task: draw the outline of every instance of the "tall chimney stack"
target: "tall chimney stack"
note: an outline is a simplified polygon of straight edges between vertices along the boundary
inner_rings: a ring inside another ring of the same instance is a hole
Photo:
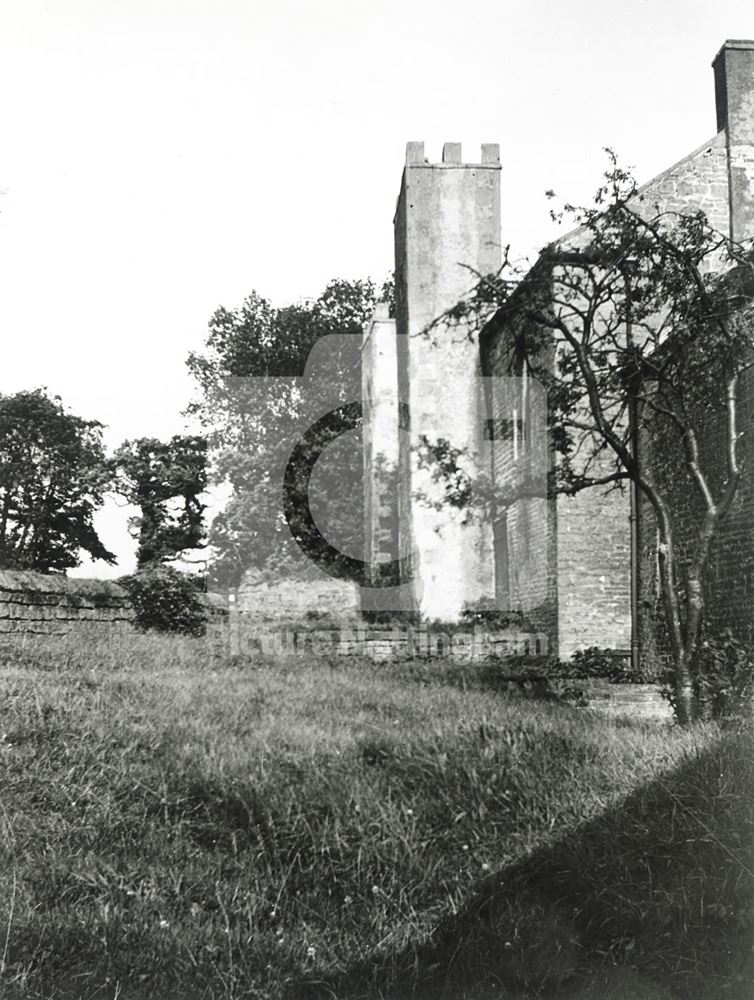
[[[730,236],[735,242],[754,238],[754,40],[727,40],[713,61],[718,132],[725,131],[728,160],[730,195]]]

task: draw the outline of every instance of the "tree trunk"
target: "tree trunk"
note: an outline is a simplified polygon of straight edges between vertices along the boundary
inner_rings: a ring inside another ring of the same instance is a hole
[[[684,642],[689,677],[693,678],[693,670],[699,649],[699,643],[704,610],[703,584],[701,574],[706,558],[706,546],[700,554],[698,565],[690,571],[687,586],[686,615]],[[704,678],[699,676],[699,670],[697,665],[697,680],[695,700],[695,718],[706,717],[707,701],[704,682]]]
[[[696,703],[690,666],[691,658],[681,625],[680,603],[678,596],[677,577],[675,563],[674,540],[669,515],[664,504],[657,504],[656,509],[659,531],[658,561],[662,602],[669,637],[673,670],[673,682],[676,718],[680,725],[689,725],[696,717]]]
[[[688,725],[697,718],[697,702],[694,692],[688,652],[684,647],[674,663],[675,698],[676,702],[675,709],[677,720],[680,725]]]

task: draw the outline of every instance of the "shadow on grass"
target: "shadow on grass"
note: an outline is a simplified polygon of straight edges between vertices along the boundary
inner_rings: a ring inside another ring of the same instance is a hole
[[[674,997],[698,1000],[749,1000],[754,994],[754,766],[752,729],[749,724],[726,731],[714,746],[637,791],[602,815],[490,877],[465,909],[443,921],[427,940],[391,954],[382,953],[338,976],[321,972],[292,987],[289,997],[304,1000],[319,998],[416,998],[555,997],[562,1000],[648,1000]]]

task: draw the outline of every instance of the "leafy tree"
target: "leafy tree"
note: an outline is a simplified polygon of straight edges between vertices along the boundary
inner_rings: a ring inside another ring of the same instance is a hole
[[[391,296],[391,282],[386,282],[380,290],[372,281],[333,280],[315,301],[277,309],[254,291],[235,311],[221,308],[211,318],[204,352],[190,354],[187,364],[198,385],[201,397],[189,410],[202,420],[215,455],[214,477],[230,485],[231,497],[211,525],[210,542],[216,555],[213,567],[216,584],[236,585],[245,571],[283,573],[302,562],[296,544],[316,546],[315,534],[294,502],[287,527],[281,511],[281,470],[289,466],[288,495],[308,493],[311,500],[317,491],[314,483],[307,491],[303,485],[322,445],[361,425],[359,416],[350,410],[336,413],[300,447],[290,463],[290,434],[305,410],[298,383],[313,347],[326,336],[336,334],[360,337],[378,299]],[[331,477],[339,488],[325,497],[321,487],[320,505],[352,551],[361,552],[361,463],[354,467],[354,450],[334,443],[328,450]],[[354,386],[360,387],[360,370],[352,351],[336,348],[329,357],[330,366],[319,380],[317,392],[334,407],[354,400]],[[325,554],[334,573],[347,573],[348,560],[335,551]]]
[[[700,714],[704,685],[700,638],[704,621],[707,571],[741,484],[743,428],[737,425],[742,379],[752,366],[754,295],[751,246],[737,245],[711,227],[702,212],[687,215],[660,210],[610,155],[612,162],[592,207],[562,206],[552,217],[577,225],[576,232],[545,248],[535,266],[525,273],[507,257],[499,275],[481,276],[472,294],[441,318],[476,336],[494,311],[496,318],[489,331],[505,326],[509,340],[509,373],[534,375],[547,389],[552,444],[556,459],[545,481],[525,471],[514,481],[476,490],[500,512],[525,497],[577,493],[590,488],[620,489],[631,483],[656,519],[661,600],[674,679],[674,701],[679,722],[687,722]],[[458,482],[458,454],[445,442],[424,442],[438,457],[439,474],[446,480],[446,501],[462,507],[468,502],[469,482]],[[722,429],[723,450],[706,445],[705,431],[712,424]],[[682,522],[678,505],[679,480],[688,499]],[[451,466],[451,476],[443,473],[441,459]],[[646,444],[647,462],[639,457]]]
[[[64,408],[59,397],[51,397],[42,389],[0,396],[0,567],[8,569],[30,569],[45,572],[63,571],[80,565],[82,549],[92,557],[113,564],[116,557],[103,546],[93,526],[93,515],[102,504],[109,477],[102,444],[100,423],[75,416]]]
[[[188,549],[202,548],[205,535],[204,514],[205,506],[199,498],[207,486],[206,456],[208,447],[204,437],[192,435],[175,435],[168,442],[146,437],[123,443],[113,457],[114,491],[140,509],[140,514],[130,520],[133,536],[138,539],[137,568],[155,566],[177,558]]]

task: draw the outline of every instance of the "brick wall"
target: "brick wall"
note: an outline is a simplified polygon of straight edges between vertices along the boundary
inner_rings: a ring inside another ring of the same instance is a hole
[[[495,594],[497,607],[503,611],[522,612],[534,630],[547,634],[553,652],[557,652],[558,598],[557,575],[557,502],[546,496],[544,488],[542,495],[518,499],[504,510],[502,504],[494,504],[490,514],[494,526],[495,560]],[[482,369],[488,378],[488,404],[492,442],[491,457],[493,490],[502,498],[519,488],[523,482],[546,477],[553,460],[547,429],[547,403],[543,388],[537,383],[522,378],[513,353],[513,330],[491,330],[481,333]]]
[[[594,645],[628,649],[631,637],[629,493],[605,493],[604,488],[592,488],[573,497],[560,496],[549,501],[521,501],[509,510],[504,526],[496,524],[496,568],[499,580],[501,570],[500,547],[504,546],[511,607],[531,600],[534,593],[542,595],[537,607],[527,612],[528,619],[551,635],[559,657],[566,658],[578,649]],[[658,210],[682,213],[704,210],[711,225],[726,234],[730,226],[730,202],[726,134],[722,132],[641,188],[635,207],[651,216]],[[731,557],[715,565],[719,606],[727,603],[731,587],[738,596],[726,605],[729,617],[739,616],[754,585],[750,571],[733,564],[740,556],[741,542],[750,524],[743,515],[735,514],[726,538]],[[483,339],[482,347],[491,375],[502,375],[512,371],[512,346],[517,330],[508,323],[491,325]],[[643,586],[642,626],[646,648],[653,648],[656,611],[651,574],[653,530],[646,531],[641,559]],[[516,479],[511,444],[495,444],[493,460],[497,482]],[[561,242],[575,248],[589,237],[583,230],[562,237]],[[688,484],[678,479],[678,503],[686,502]],[[544,581],[539,566],[545,563],[547,567]],[[678,454],[676,443],[668,455]]]
[[[548,633],[553,651],[563,659],[588,646],[628,649],[631,640],[629,499],[626,492],[609,492],[598,486],[575,495],[517,500],[495,523],[498,605],[524,611],[532,626]],[[497,489],[507,492],[546,473],[556,460],[547,435],[547,400],[542,386],[537,393],[528,388],[528,402],[524,399],[523,380],[492,385],[490,401],[494,427],[519,423],[518,429],[493,441],[493,478]],[[491,326],[482,335],[483,366],[488,373],[501,379],[515,372],[514,344],[517,336],[527,332],[519,320]],[[590,465],[591,476],[614,471],[609,462],[602,469],[598,463]],[[554,364],[555,347],[550,348],[554,357],[542,359],[542,364]]]
[[[607,496],[593,489],[572,499],[562,497],[558,502],[558,576],[559,582],[560,656],[590,645],[626,647],[630,644],[630,551],[627,495],[615,494]],[[720,133],[641,188],[635,207],[649,216],[659,211],[683,214],[703,210],[711,226],[726,235],[730,228],[730,196],[725,132]],[[641,537],[639,559],[641,592],[639,613],[642,656],[650,666],[657,662],[657,629],[658,620],[654,513],[644,501],[640,510]],[[736,513],[723,543],[730,556],[714,566],[717,583],[714,603],[724,621],[740,621],[750,583],[740,565],[740,544],[752,522]],[[682,524],[681,535],[686,536],[699,511],[692,509],[694,491],[678,460],[680,442],[659,436],[653,446],[654,455],[665,455],[663,462]],[[721,427],[702,435],[712,454],[719,454]],[[742,427],[748,416],[741,411]]]
[[[574,497],[560,496],[557,503],[558,531],[558,554],[557,571],[560,617],[558,633],[559,655],[565,659],[578,650],[594,646],[619,649],[630,649],[631,635],[629,502],[627,494],[614,491],[606,493],[604,487],[593,487]]]
[[[742,640],[754,644],[754,373],[750,370],[742,379],[738,411],[739,426],[745,435],[741,443],[744,473],[739,492],[727,522],[723,526],[719,545],[711,565],[708,579],[710,615],[719,627],[729,628]],[[718,459],[722,454],[716,443],[716,438],[723,438],[722,420],[709,435],[706,443],[708,448],[714,448],[714,454]]]
[[[754,467],[754,372],[750,371],[742,378],[739,392],[738,423],[743,435],[739,445],[739,455],[744,471],[736,500],[714,547],[705,579],[706,615],[709,630],[713,635],[729,628],[741,641],[754,643],[754,483],[751,472]],[[656,422],[642,442],[642,460],[649,465],[659,486],[668,498],[674,521],[676,553],[681,584],[694,545],[703,512],[701,499],[680,455],[681,445],[677,435],[666,423]],[[654,513],[648,501],[642,500],[640,515],[641,521],[640,581],[641,585],[640,619],[643,655],[653,666],[666,650],[666,634],[660,599],[657,563],[657,533]],[[718,409],[699,416],[696,425],[700,449],[700,466],[710,477],[715,495],[719,495],[725,475],[726,434],[724,414]]]
[[[84,634],[107,634],[114,629],[131,628],[133,614],[128,597],[123,589],[109,581],[74,579],[31,572],[0,571],[0,634],[65,634],[73,631]]]

